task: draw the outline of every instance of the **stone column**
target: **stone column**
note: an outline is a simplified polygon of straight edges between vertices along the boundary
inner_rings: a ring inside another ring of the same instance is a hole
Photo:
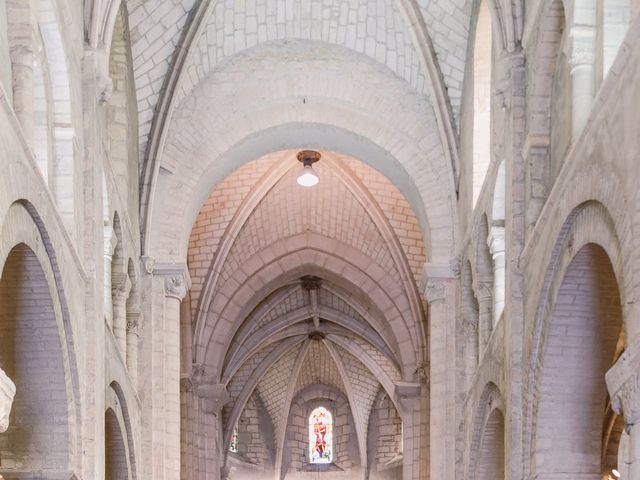
[[[126,349],[127,341],[126,337],[127,323],[127,313],[126,308],[132,285],[128,275],[124,274],[116,285],[112,285],[113,320],[113,331],[116,342],[123,359],[126,359]]]
[[[140,320],[140,311],[132,311],[127,312],[126,341],[126,363],[127,367],[133,387],[137,390],[138,364],[138,353]]]
[[[480,360],[488,343],[493,327],[492,307],[493,299],[493,291],[490,285],[479,282],[477,288],[479,312],[478,329],[479,329],[478,336],[478,360]]]
[[[185,268],[178,272],[170,272],[164,276],[165,297],[164,368],[165,389],[164,394],[165,416],[165,444],[164,455],[166,480],[179,479],[180,471],[180,341],[180,309],[181,303],[187,292],[188,276]]]
[[[640,341],[623,353],[616,363],[606,374],[606,382],[610,394],[613,410],[624,417],[625,430],[629,435],[629,458],[627,458],[628,479],[640,479]]]
[[[505,227],[492,226],[489,234],[488,243],[493,260],[493,271],[494,275],[493,288],[493,328],[497,324],[504,310],[505,302],[505,290],[506,286],[505,281],[506,276],[505,243]]]
[[[111,279],[113,254],[118,240],[114,233],[114,230],[112,226],[105,226],[103,235],[104,241],[103,255],[104,259],[104,311],[105,319],[110,328],[113,329],[113,317],[112,294],[112,286]]]
[[[458,409],[455,392],[456,386],[456,314],[456,291],[458,271],[454,263],[434,263],[426,264],[425,272],[426,284],[424,292],[429,306],[429,342],[430,368],[429,399],[430,403],[429,422],[430,479],[442,478],[451,479],[455,477],[456,457],[456,435],[457,429],[456,413]]]
[[[205,468],[198,480],[207,480],[215,477],[220,471],[220,479],[228,478],[231,469],[221,461],[225,454],[220,450],[226,447],[221,441],[223,433],[222,424],[220,417],[220,413],[225,404],[231,400],[225,385],[211,382],[203,377],[204,382],[197,386],[196,393],[199,399],[199,408],[205,424],[207,428],[203,430],[205,452],[200,452],[199,456],[204,462]]]
[[[423,408],[428,391],[426,387],[427,378],[420,379],[425,383],[417,382],[396,382],[394,395],[400,407],[403,424],[402,433],[403,451],[402,468],[402,480],[417,480],[424,477],[428,463],[426,452],[428,452],[428,439],[423,436],[422,427],[428,420],[425,416],[427,409]]]
[[[0,370],[0,433],[4,432],[8,429],[9,423],[9,419],[11,408],[15,394],[16,388],[12,381],[1,368]]]
[[[586,23],[575,23],[571,30],[573,40],[570,61],[572,84],[572,132],[573,142],[580,135],[585,125],[590,113],[594,96],[594,57],[596,30],[593,24],[594,20],[590,11],[580,12],[576,11],[575,22],[579,22],[582,16]]]

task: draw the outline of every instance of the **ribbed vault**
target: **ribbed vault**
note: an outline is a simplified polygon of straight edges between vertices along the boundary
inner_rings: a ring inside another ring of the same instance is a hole
[[[305,432],[292,433],[291,428],[303,428],[306,405],[326,404],[337,410],[336,438],[340,440],[340,467],[354,472],[367,471],[369,425],[376,397],[384,390],[400,418],[410,418],[397,386],[420,385],[419,369],[426,360],[425,310],[418,288],[426,255],[420,222],[404,193],[384,175],[358,159],[324,150],[321,161],[314,166],[321,180],[316,187],[305,189],[295,183],[299,167],[295,150],[284,150],[261,157],[233,171],[213,190],[201,207],[192,229],[188,255],[192,284],[189,307],[192,323],[192,359],[204,381],[222,385],[229,397],[222,411],[222,443],[226,452],[235,427],[242,421],[242,432],[246,431],[248,420],[261,415],[261,436],[268,435],[272,458],[259,465],[273,465],[275,478],[282,478],[290,468],[302,468],[289,454],[287,444]],[[251,457],[234,455],[232,464],[251,465]]]

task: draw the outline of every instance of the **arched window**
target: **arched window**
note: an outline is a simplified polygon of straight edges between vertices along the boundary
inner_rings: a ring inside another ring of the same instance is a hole
[[[603,78],[606,77],[623,41],[629,26],[631,13],[630,0],[602,0],[600,7],[600,15],[602,16],[601,27],[602,70],[603,74]]]
[[[475,36],[473,63],[473,80],[474,84],[473,95],[474,103],[472,184],[473,206],[475,205],[483,186],[491,158],[490,143],[491,101],[492,51],[492,34],[491,15],[486,1],[481,1],[479,8]]]
[[[229,447],[229,451],[234,453],[238,453],[238,427],[236,426],[233,431],[230,444]]]
[[[312,411],[309,420],[309,455],[310,463],[317,464],[327,464],[332,462],[333,458],[333,438],[332,433],[333,422],[331,413],[324,407],[318,407]]]

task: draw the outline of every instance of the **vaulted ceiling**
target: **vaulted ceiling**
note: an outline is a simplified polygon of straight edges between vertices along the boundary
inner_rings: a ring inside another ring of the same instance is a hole
[[[361,461],[366,462],[367,431],[372,403],[380,391],[386,392],[402,416],[409,415],[398,391],[421,383],[428,356],[427,317],[420,289],[426,262],[447,263],[455,256],[457,191],[459,178],[458,145],[462,92],[474,4],[471,0],[237,0],[233,1],[131,0],[126,3],[138,111],[142,252],[165,264],[186,262],[193,282],[182,313],[192,329],[181,345],[206,382],[225,385],[231,399],[223,411],[225,443],[250,399],[256,397],[270,416],[279,464],[289,410],[296,396],[317,385],[347,398],[355,425]],[[118,2],[95,1],[87,29],[89,42],[97,48],[111,45],[108,22],[95,21],[95,17],[115,18]],[[322,160],[314,166],[321,179],[318,186],[306,189],[296,184],[297,150],[311,147],[321,152]]]

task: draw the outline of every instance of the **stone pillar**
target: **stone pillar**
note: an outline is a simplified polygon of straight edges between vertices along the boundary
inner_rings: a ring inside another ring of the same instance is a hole
[[[450,263],[427,263],[425,270],[426,285],[424,291],[429,307],[429,341],[430,369],[429,397],[430,404],[429,423],[430,479],[442,478],[450,479],[455,478],[456,461],[457,401],[455,393],[456,387],[456,353],[456,289],[458,272],[454,262]]]
[[[16,388],[12,381],[1,368],[0,370],[0,433],[4,432],[8,429],[9,423],[9,419],[11,408],[15,394]]]
[[[127,341],[126,337],[127,325],[127,313],[126,308],[132,285],[128,275],[124,274],[116,285],[112,285],[113,320],[113,333],[119,350],[123,358],[126,359],[126,349]]]
[[[594,57],[596,30],[592,23],[593,19],[584,18],[590,23],[586,24],[575,24],[571,31],[573,41],[570,61],[572,84],[572,136],[574,142],[581,133],[586,123],[590,113],[594,96],[594,84],[595,80],[594,69]],[[591,14],[583,11],[582,15],[588,18]],[[579,21],[578,16],[575,21]]]
[[[134,389],[137,389],[138,365],[138,353],[140,320],[140,311],[132,311],[127,312],[126,341],[126,363],[130,378]]]
[[[142,451],[144,470],[141,476],[141,480],[180,480],[181,437],[180,430],[180,390],[181,386],[180,369],[180,311],[181,303],[190,287],[189,274],[185,263],[160,263],[149,257],[141,257],[146,275],[142,279],[144,295],[142,299],[141,314],[145,319],[145,329],[138,329],[138,334],[142,339],[138,353],[140,360],[139,364],[138,387],[142,404],[142,418],[143,428]]]
[[[423,408],[423,401],[428,393],[426,378],[420,379],[425,383],[415,382],[396,382],[394,395],[399,406],[403,422],[402,435],[403,448],[402,475],[402,480],[418,480],[424,477],[428,463],[426,456],[428,450],[427,439],[422,436],[422,425],[428,421],[425,417],[427,410]]]
[[[629,436],[629,455],[627,459],[628,479],[640,479],[640,340],[631,347],[627,349],[612,368],[606,373],[606,382],[610,394],[613,411],[624,417],[625,429]]]
[[[486,283],[481,283],[479,282],[477,287],[479,312],[478,329],[479,327],[478,338],[478,360],[480,360],[488,343],[493,327],[492,307],[493,299],[493,292],[491,286]]]
[[[182,404],[185,410],[181,412],[183,422],[182,441],[182,451],[184,456],[182,464],[181,478],[187,478],[193,480],[224,479],[231,471],[223,465],[222,439],[220,413],[223,407],[230,399],[225,385],[216,383],[214,379],[203,377],[202,365],[194,364],[191,376],[181,378],[181,386]]]
[[[492,226],[489,234],[488,243],[493,260],[493,271],[494,275],[493,288],[493,328],[497,323],[504,310],[505,302],[505,291],[506,287],[505,282],[506,275],[505,244],[505,227]]]
[[[165,420],[165,443],[164,448],[165,480],[179,479],[180,473],[180,342],[180,309],[181,303],[187,292],[188,276],[186,268],[182,268],[180,272],[169,272],[164,277],[165,298],[164,323],[164,378],[165,382],[164,401],[166,415]]]
[[[103,235],[104,241],[103,255],[104,259],[104,313],[105,319],[110,328],[113,330],[113,317],[112,294],[112,286],[111,279],[113,254],[118,240],[114,233],[114,230],[112,226],[105,226]]]

